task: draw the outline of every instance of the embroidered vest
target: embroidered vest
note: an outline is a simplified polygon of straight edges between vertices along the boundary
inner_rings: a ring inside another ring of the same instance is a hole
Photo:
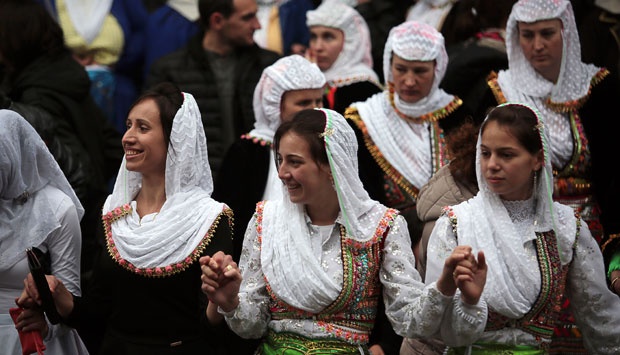
[[[594,198],[591,183],[591,161],[588,140],[585,134],[579,111],[590,95],[591,89],[607,76],[609,73],[606,69],[602,69],[592,78],[588,94],[578,100],[561,103],[555,103],[547,99],[544,104],[555,112],[568,114],[573,142],[573,151],[569,162],[561,168],[554,167],[554,200],[571,207],[582,216],[583,220],[587,222],[593,236],[600,244],[603,233],[602,227],[599,221],[600,209]],[[507,101],[497,81],[497,73],[493,72],[488,76],[488,83],[499,105]]]
[[[374,236],[368,241],[362,243],[346,237],[346,230],[340,225],[343,271],[343,288],[335,301],[320,313],[311,313],[292,306],[282,300],[273,292],[268,280],[266,280],[268,292],[270,296],[270,306],[271,316],[273,320],[292,319],[313,319],[323,330],[337,338],[353,344],[366,344],[369,340],[369,335],[374,326],[377,308],[377,304],[381,290],[379,276],[382,260],[381,256],[385,237],[398,214],[397,210],[387,209],[375,231]],[[260,202],[257,206],[258,221],[262,220],[264,202]]]
[[[494,331],[509,327],[516,328],[533,335],[539,343],[541,348],[547,349],[554,332],[560,318],[563,303],[565,299],[564,295],[568,271],[570,264],[562,265],[554,230],[537,234],[536,247],[541,275],[541,287],[540,294],[530,310],[520,319],[512,319],[495,312],[489,308],[485,331]],[[577,224],[576,239],[573,245],[573,251],[577,244],[581,225],[581,217],[575,213]],[[457,218],[450,218],[453,230],[457,229]]]

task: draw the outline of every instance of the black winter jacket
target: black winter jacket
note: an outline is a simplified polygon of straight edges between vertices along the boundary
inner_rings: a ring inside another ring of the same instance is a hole
[[[215,181],[220,168],[222,160],[229,146],[225,146],[221,134],[222,121],[219,95],[215,76],[212,70],[207,56],[202,46],[203,33],[191,38],[189,43],[183,48],[158,59],[152,66],[146,80],[146,87],[165,81],[173,82],[183,91],[193,95],[200,109],[207,140],[210,167]],[[264,68],[274,63],[280,56],[276,53],[254,45],[237,50],[238,58],[234,80],[236,87],[233,101],[235,137],[239,137],[252,129],[255,121],[253,109],[253,96],[255,87],[261,76]]]

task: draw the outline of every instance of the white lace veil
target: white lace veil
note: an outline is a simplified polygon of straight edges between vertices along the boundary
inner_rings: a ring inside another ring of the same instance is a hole
[[[397,108],[406,115],[413,117],[417,117],[447,106],[455,97],[446,93],[439,85],[445,74],[448,62],[448,56],[445,48],[443,35],[430,25],[415,21],[407,21],[391,29],[384,48],[383,65],[384,76],[388,85],[394,80],[390,69],[392,61],[392,55],[395,54],[408,61],[435,61],[436,63],[432,88],[427,96],[415,103],[407,103],[400,100],[397,93],[394,94],[394,101]]]
[[[373,69],[373,62],[371,52],[371,44],[370,33],[366,22],[362,16],[353,8],[335,0],[325,0],[315,10],[311,10],[306,13],[308,27],[315,26],[322,26],[340,29],[344,34],[344,45],[338,57],[331,67],[323,72],[330,86],[344,86],[354,82],[369,81],[375,82],[379,87],[380,83],[377,75]]]
[[[206,138],[198,106],[193,96],[188,93],[183,93],[184,101],[174,118],[171,132],[166,161],[165,184],[166,200],[155,219],[149,223],[142,224],[135,212],[131,215],[112,223],[112,234],[120,256],[140,268],[166,266],[183,261],[195,249],[205,236],[212,224],[224,209],[225,205],[210,198],[213,188],[213,182],[208,157]],[[140,189],[142,177],[140,173],[127,170],[125,157],[123,159],[113,191],[106,201],[103,212],[105,214],[116,208],[130,203]]]
[[[326,82],[325,77],[316,64],[311,63],[303,57],[295,54],[280,59],[270,66],[264,69],[260,79],[255,89],[253,99],[253,105],[255,116],[255,121],[254,128],[248,135],[270,142],[273,140],[274,133],[281,122],[281,102],[283,94],[287,91],[309,89],[319,89],[323,88]]]
[[[522,104],[508,103],[499,106],[493,110],[514,106],[526,107],[537,116],[537,124],[532,129],[538,132],[541,140],[544,154],[544,166],[537,175],[533,189],[535,203],[534,218],[530,232],[521,234],[512,221],[507,209],[499,196],[491,191],[481,170],[481,133],[478,138],[476,153],[476,173],[480,190],[474,198],[453,207],[458,221],[457,232],[459,245],[471,245],[474,251],[483,250],[490,266],[484,293],[492,295],[493,303],[489,305],[496,311],[513,318],[519,318],[529,311],[539,292],[536,285],[540,285],[540,275],[531,271],[532,264],[523,244],[530,242],[536,238],[535,232],[544,232],[554,229],[556,233],[560,232],[557,228],[558,220],[552,198],[553,184],[552,168],[549,156],[549,137],[540,115],[535,108]],[[564,231],[569,230],[568,234],[574,239],[575,229],[574,225],[565,227]]]
[[[586,64],[581,61],[581,51],[579,37],[571,3],[567,0],[520,0],[513,7],[506,26],[506,44],[509,63],[509,70],[500,72],[499,79],[502,88],[506,87],[534,97],[546,97],[550,95],[552,102],[560,103],[575,100],[587,95],[593,75],[598,71],[597,67],[591,64]],[[550,82],[537,73],[525,57],[519,43],[518,22],[530,23],[549,19],[560,19],[562,23],[563,54],[560,74],[557,83]]]
[[[334,301],[340,292],[342,285],[335,283],[331,276],[325,273],[310,245],[310,237],[303,206],[291,202],[286,189],[280,201],[268,201],[265,205],[262,222],[262,245],[261,260],[264,274],[268,280],[279,280],[271,284],[273,291],[287,303],[311,312],[318,312]],[[322,137],[324,141],[345,228],[347,233],[347,237],[359,241],[367,241],[371,239],[386,208],[377,201],[371,200],[364,188],[358,174],[357,145],[354,132],[344,118],[337,112],[327,109],[317,109],[325,113],[326,123]]]
[[[551,164],[550,155],[549,135],[541,115],[536,108],[526,104],[520,103],[507,103],[496,106],[499,108],[503,107],[518,106],[526,107],[536,115],[538,123],[535,128],[539,133],[542,144],[544,156],[544,165],[536,179],[536,185],[533,190],[535,195],[536,205],[536,225],[533,231],[542,232],[556,228],[555,217],[553,211],[553,172]],[[480,194],[492,205],[498,207],[503,205],[499,196],[491,191],[481,169],[481,134],[479,134],[476,150],[476,173]],[[495,207],[489,210],[494,211]]]
[[[84,210],[74,191],[52,155],[43,141],[31,125],[19,114],[10,110],[0,110],[0,266],[0,270],[6,270],[25,257],[26,248],[37,246],[54,230],[61,227],[54,213],[57,204],[39,196],[33,197],[36,193],[48,185],[53,186],[60,190],[70,198],[75,206],[80,220],[84,214]]]

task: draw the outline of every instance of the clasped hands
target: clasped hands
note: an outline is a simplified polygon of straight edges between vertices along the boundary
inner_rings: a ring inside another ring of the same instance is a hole
[[[455,294],[457,287],[461,292],[461,300],[467,304],[472,305],[477,304],[480,298],[486,282],[487,268],[485,257],[482,251],[478,252],[477,258],[473,255],[471,247],[466,245],[458,245],[452,252],[452,254],[446,259],[442,273],[437,283],[437,287],[440,292],[445,295],[450,296]]]
[[[201,278],[202,284],[201,289],[207,296],[211,302],[218,306],[225,312],[229,312],[235,309],[239,303],[238,294],[242,278],[236,262],[234,262],[231,255],[219,251],[213,255],[201,257],[199,261],[201,266],[202,273]]]

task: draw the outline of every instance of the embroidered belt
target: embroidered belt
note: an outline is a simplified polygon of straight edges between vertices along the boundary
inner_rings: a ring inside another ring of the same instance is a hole
[[[270,330],[265,340],[259,347],[260,354],[267,355],[317,355],[338,354],[347,355],[360,354],[360,349],[365,354],[370,354],[367,345],[357,345],[351,344],[339,339],[331,338],[324,338],[314,339],[288,332],[277,333]]]

